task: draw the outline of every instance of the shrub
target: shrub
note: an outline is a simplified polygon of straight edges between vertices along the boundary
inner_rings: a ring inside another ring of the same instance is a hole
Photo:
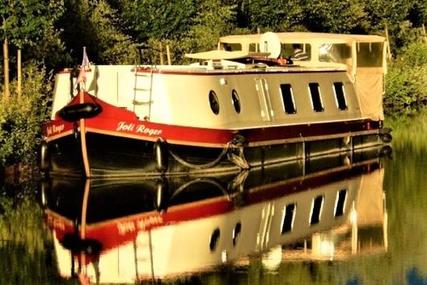
[[[427,105],[427,90],[426,86],[427,78],[427,43],[413,43],[406,47],[397,58],[389,67],[388,73],[386,79],[386,90],[384,100],[385,109],[388,114],[402,113],[406,114],[411,113],[422,107]]]
[[[51,91],[51,85],[45,81],[47,77],[45,69],[39,68],[34,64],[28,64],[23,71],[23,77],[22,96],[18,98],[16,90],[16,81],[11,83],[11,97],[0,104],[0,165],[4,166],[13,164],[18,162],[29,163],[34,162],[37,150],[41,140],[41,124],[47,118],[48,104],[47,96]]]

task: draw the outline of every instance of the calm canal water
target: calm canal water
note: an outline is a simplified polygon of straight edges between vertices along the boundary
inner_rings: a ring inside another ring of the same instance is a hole
[[[393,152],[391,158],[379,157],[378,150],[293,164],[236,175],[226,175],[219,177],[185,177],[177,179],[159,179],[135,181],[81,181],[49,180],[42,183],[24,182],[18,185],[0,185],[0,284],[80,284],[89,278],[93,284],[119,282],[132,284],[137,277],[145,284],[153,284],[153,279],[165,278],[161,283],[190,284],[427,284],[427,187],[425,182],[427,167],[427,113],[404,119],[388,120],[388,125],[393,128]]]

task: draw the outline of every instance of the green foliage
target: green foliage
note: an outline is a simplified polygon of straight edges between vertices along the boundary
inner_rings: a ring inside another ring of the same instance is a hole
[[[409,0],[364,0],[365,9],[369,25],[367,28],[366,32],[370,33],[377,32],[384,32],[386,24],[390,35],[390,42],[393,55],[398,52],[400,48],[415,40],[418,35],[414,27],[420,27],[422,23],[427,23],[427,1]]]
[[[92,46],[100,59],[105,63],[114,64],[135,64],[137,57],[137,50],[136,46],[132,41],[130,37],[119,31],[115,28],[117,23],[121,20],[116,15],[116,11],[111,8],[105,0],[99,0],[96,6],[94,6],[89,18],[90,24],[95,28],[93,42],[98,44],[96,46]]]
[[[126,64],[124,63],[134,64],[137,57],[136,47],[130,36],[123,33],[120,28],[121,19],[117,15],[117,11],[112,8],[105,0],[88,1],[76,0],[65,0],[65,12],[63,16],[59,21],[59,25],[63,31],[64,41],[70,51],[75,63],[80,61],[82,57],[82,48],[86,45],[89,59],[99,64]]]
[[[215,48],[220,36],[224,35],[230,32],[230,27],[235,15],[235,5],[226,5],[220,0],[206,0],[201,3],[197,12],[197,15],[194,20],[194,24],[184,36],[184,37],[180,42],[182,45],[182,49],[187,52],[198,52],[202,50],[207,50]]]
[[[21,48],[26,45],[33,46],[43,39],[46,31],[53,31],[53,24],[63,12],[63,1],[61,0],[38,1],[34,0],[7,0],[0,2],[0,15],[3,20],[2,31],[0,37],[3,41],[7,37],[11,43]]]
[[[10,54],[12,55],[15,47],[23,50],[23,60],[35,60],[44,64],[50,69],[69,61],[68,57],[65,53],[65,47],[62,42],[59,31],[55,28],[55,24],[64,11],[63,0],[51,0],[47,1],[27,0],[7,0],[0,2],[0,16],[3,20],[1,28],[0,38],[2,41],[7,38],[12,48]]]
[[[41,139],[41,128],[42,122],[47,118],[48,102],[47,97],[51,90],[51,85],[46,81],[47,75],[45,70],[40,68],[33,64],[28,64],[24,70],[23,75],[23,92],[21,98],[18,98],[16,94],[16,82],[13,82],[11,88],[11,97],[8,101],[4,100],[0,106],[0,165],[7,165],[19,162],[24,162],[28,163],[34,161],[36,154],[36,150]]]
[[[328,32],[345,33],[365,31],[368,25],[366,18],[366,13],[364,9],[365,7],[362,2],[358,1],[348,0],[343,1],[341,0],[316,0],[312,1],[308,1],[305,7],[304,12],[305,16],[304,23],[310,31]]]
[[[304,15],[303,12],[303,6],[301,5],[301,1],[293,0],[289,1],[273,0],[261,0],[259,1],[250,1],[247,5],[247,9],[246,13],[248,18],[249,26],[253,31],[259,28],[277,31],[285,31],[297,24],[301,23]]]
[[[150,38],[154,38],[159,40],[180,38],[192,26],[192,20],[196,14],[197,8],[195,0],[176,0],[172,1],[160,0],[144,0],[140,1],[126,0],[118,0],[122,19],[126,24],[126,29],[134,38],[140,42],[144,41]]]
[[[396,114],[401,113],[407,114],[412,113],[422,107],[427,105],[427,91],[426,87],[427,77],[427,43],[413,43],[404,49],[402,53],[389,67],[388,73],[386,77],[386,90],[384,100],[385,109],[387,113],[392,113]]]

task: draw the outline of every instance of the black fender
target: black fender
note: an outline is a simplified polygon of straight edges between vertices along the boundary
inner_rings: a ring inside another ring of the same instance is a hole
[[[156,167],[157,171],[162,172],[162,173],[166,171],[168,167],[168,155],[167,146],[165,142],[160,139],[158,139],[154,144],[154,154],[156,162]]]
[[[102,108],[100,105],[93,103],[80,103],[82,104],[78,104],[66,106],[62,108],[62,109],[58,111],[58,115],[64,120],[68,122],[72,122],[79,121],[77,120],[84,118],[82,119],[92,118],[96,116],[102,112]]]

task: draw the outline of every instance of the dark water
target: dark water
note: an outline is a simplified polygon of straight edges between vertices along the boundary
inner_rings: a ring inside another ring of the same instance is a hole
[[[79,277],[88,276],[93,283],[134,283],[138,277],[144,285],[156,282],[185,284],[427,284],[427,224],[423,221],[427,216],[427,187],[425,182],[427,167],[427,116],[420,115],[406,120],[390,120],[394,137],[392,158],[380,157],[377,150],[345,156],[332,157],[297,163],[242,174],[224,175],[220,177],[183,177],[176,179],[158,179],[135,181],[69,181],[53,179],[41,183],[27,182],[14,186],[9,184],[2,186],[0,194],[0,284],[80,284]]]

